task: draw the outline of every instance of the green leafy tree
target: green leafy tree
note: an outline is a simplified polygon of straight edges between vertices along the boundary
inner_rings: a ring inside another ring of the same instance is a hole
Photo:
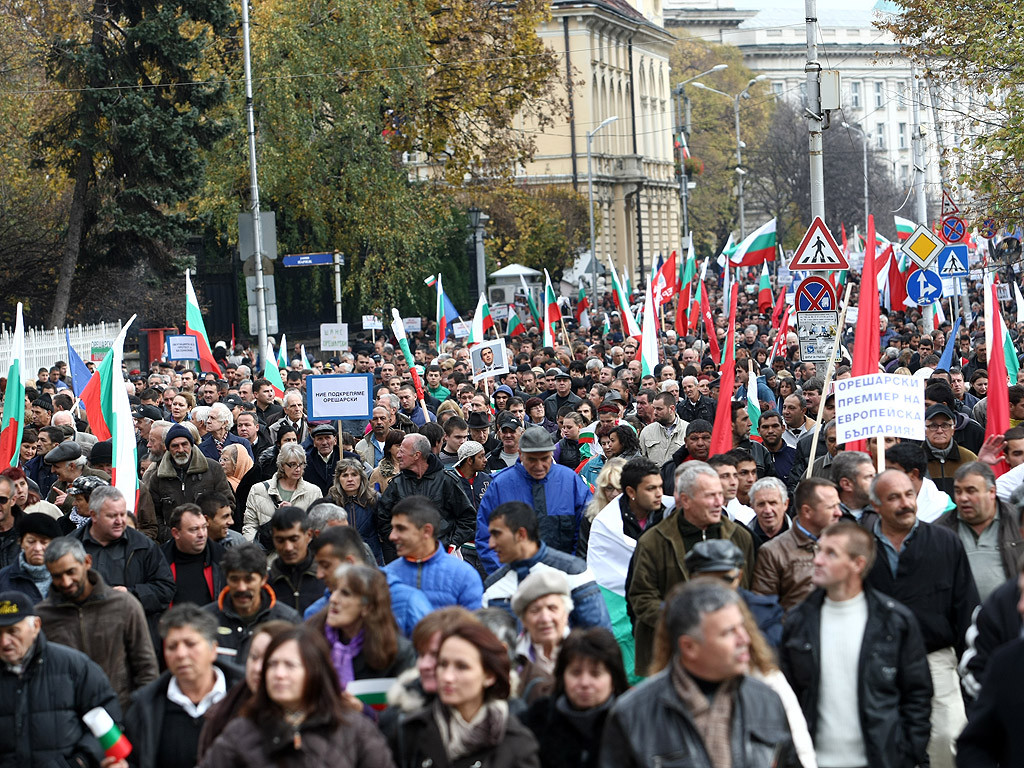
[[[42,158],[68,175],[72,190],[65,238],[49,325],[64,324],[76,271],[84,244],[106,264],[134,265],[143,256],[171,268],[189,229],[183,205],[200,183],[203,168],[201,151],[225,133],[226,123],[210,119],[209,112],[223,101],[228,92],[223,81],[201,81],[204,52],[215,34],[224,30],[234,17],[227,0],[190,0],[186,2],[99,0],[41,18],[40,34],[46,46],[45,61],[49,83],[65,91],[64,105],[34,136]],[[32,20],[26,9],[22,20]]]

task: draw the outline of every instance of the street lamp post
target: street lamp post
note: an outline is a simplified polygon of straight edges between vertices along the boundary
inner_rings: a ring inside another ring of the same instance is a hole
[[[612,116],[605,119],[592,130],[586,133],[589,215],[590,249],[591,259],[592,295],[592,305],[596,313],[598,306],[597,279],[597,258],[595,244],[594,204],[593,187],[592,156],[592,142],[594,135],[607,125],[618,120],[618,116]]]
[[[864,204],[865,238],[868,228],[869,210],[868,149],[869,137],[866,131],[860,125],[843,122],[842,126],[847,129],[855,132],[859,134],[862,140],[863,156],[863,194]]]
[[[688,248],[689,242],[688,208],[689,186],[689,181],[685,166],[685,158],[683,154],[683,147],[687,146],[691,131],[690,108],[690,101],[685,92],[685,86],[709,74],[728,68],[728,64],[719,64],[707,70],[680,82],[673,87],[672,94],[677,98],[676,109],[676,132],[682,135],[683,140],[679,152],[680,174],[680,195],[682,210],[682,240]],[[683,112],[680,116],[680,107]]]
[[[762,74],[750,80],[745,88],[737,94],[731,95],[717,89],[712,88],[701,82],[694,83],[694,87],[721,95],[734,101],[734,119],[736,139],[737,181],[737,192],[739,216],[740,241],[746,237],[745,217],[744,184],[744,177],[746,173],[742,166],[742,150],[745,146],[741,139],[740,112],[740,104],[742,99],[750,98],[749,89],[756,83],[764,80],[768,77]]]

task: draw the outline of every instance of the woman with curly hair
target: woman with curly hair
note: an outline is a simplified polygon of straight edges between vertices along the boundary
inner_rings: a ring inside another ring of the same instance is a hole
[[[397,475],[399,471],[397,454],[402,442],[406,436],[406,432],[399,429],[391,429],[385,439],[384,456],[370,475],[369,479],[370,487],[375,488],[378,493],[383,494],[391,480]]]

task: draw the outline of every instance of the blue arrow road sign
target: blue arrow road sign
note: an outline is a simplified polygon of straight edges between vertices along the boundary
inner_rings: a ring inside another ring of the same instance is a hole
[[[314,253],[312,254],[296,254],[284,256],[282,261],[284,266],[288,267],[297,266],[306,266],[334,264],[334,253]]]
[[[968,277],[968,269],[969,253],[967,244],[946,245],[938,257],[938,272],[941,277]]]
[[[911,300],[922,306],[931,304],[941,297],[942,289],[942,282],[938,274],[929,270],[920,270],[912,273],[907,283],[907,292]]]

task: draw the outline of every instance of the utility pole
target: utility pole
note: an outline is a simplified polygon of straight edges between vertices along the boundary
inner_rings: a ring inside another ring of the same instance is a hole
[[[252,82],[248,0],[241,0],[243,43],[245,104],[248,141],[252,222],[253,228],[254,258],[257,327],[259,358],[262,359],[267,353],[267,322],[265,285],[262,261],[263,255],[257,164],[254,112]]]
[[[914,169],[914,190],[916,201],[916,215],[918,223],[924,226],[928,226],[927,200],[925,194],[925,174],[924,141],[923,129],[920,120],[920,104],[921,90],[917,81],[916,65],[911,64],[911,73],[912,131],[912,149]]]
[[[805,66],[807,99],[805,110],[809,131],[810,187],[811,216],[825,218],[823,167],[823,116],[821,106],[819,79],[821,68],[818,58],[816,38],[817,17],[816,0],[805,0],[805,12],[807,59]]]

